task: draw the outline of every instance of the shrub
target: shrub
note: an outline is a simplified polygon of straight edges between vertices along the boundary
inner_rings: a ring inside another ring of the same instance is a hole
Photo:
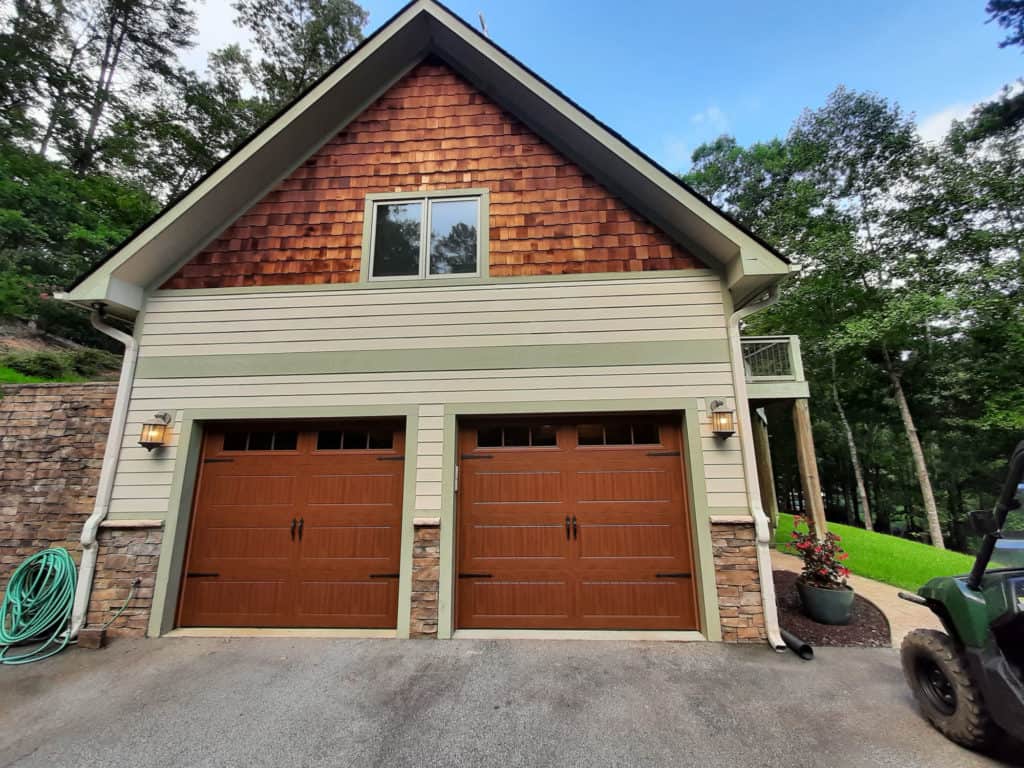
[[[91,377],[101,372],[118,368],[120,364],[119,357],[107,351],[91,348],[82,348],[70,352],[70,366],[76,373],[86,377]]]
[[[845,586],[850,571],[841,563],[849,557],[840,545],[840,537],[829,531],[821,541],[817,537],[813,524],[797,515],[793,522],[792,543],[798,555],[803,561],[802,580],[809,585],[829,589],[838,589]],[[807,525],[806,532],[800,530],[800,525]]]
[[[92,378],[101,372],[118,369],[121,360],[115,355],[107,351],[89,348],[82,348],[65,351],[10,352],[0,355],[0,365],[4,366],[24,375],[53,381],[74,378]]]
[[[59,379],[67,377],[71,372],[71,362],[69,356],[65,353],[50,351],[42,351],[27,353],[7,353],[0,357],[0,362],[5,366],[25,375],[48,379]]]

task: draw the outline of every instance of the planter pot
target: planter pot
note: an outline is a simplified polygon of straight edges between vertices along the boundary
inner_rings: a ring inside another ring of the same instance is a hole
[[[855,596],[853,589],[846,587],[838,589],[828,589],[806,584],[801,581],[797,581],[796,585],[805,611],[811,618],[820,623],[835,625],[843,625],[849,623]]]

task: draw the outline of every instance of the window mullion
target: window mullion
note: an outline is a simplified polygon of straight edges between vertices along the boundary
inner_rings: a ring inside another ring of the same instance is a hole
[[[424,198],[422,207],[423,211],[423,219],[424,223],[422,227],[420,252],[420,267],[419,274],[421,278],[425,278],[429,276],[429,251],[432,203],[431,198]]]

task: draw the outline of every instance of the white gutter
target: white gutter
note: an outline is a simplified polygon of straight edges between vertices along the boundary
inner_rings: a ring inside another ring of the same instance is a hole
[[[733,363],[733,381],[742,457],[748,502],[755,523],[757,561],[768,642],[778,651],[786,651],[786,646],[780,634],[770,552],[771,536],[769,522],[762,505],[757,477],[755,452],[739,326],[744,318],[773,304],[778,299],[778,287],[773,285],[767,298],[747,305],[731,314],[728,325],[728,333]]]
[[[74,639],[85,624],[98,554],[97,537],[99,526],[108,514],[117,467],[126,424],[132,384],[138,355],[137,343],[133,336],[106,324],[102,306],[93,309],[90,319],[94,328],[124,345],[124,354],[120,377],[99,479],[93,512],[85,523],[81,536],[82,554],[69,633],[70,638]]]

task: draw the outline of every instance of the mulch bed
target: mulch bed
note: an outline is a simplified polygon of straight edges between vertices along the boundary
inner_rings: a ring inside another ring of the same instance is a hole
[[[882,611],[867,599],[856,595],[850,624],[844,625],[829,625],[818,623],[804,614],[796,586],[797,574],[789,571],[773,570],[780,624],[784,628],[812,646],[825,646],[892,647],[889,623]]]

